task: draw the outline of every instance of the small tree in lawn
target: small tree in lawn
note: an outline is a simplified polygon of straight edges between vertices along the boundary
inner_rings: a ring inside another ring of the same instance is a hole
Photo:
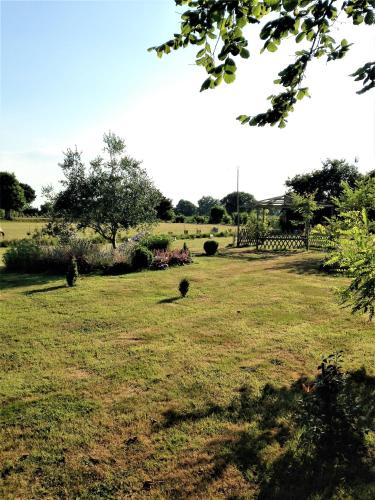
[[[303,196],[296,193],[292,193],[292,207],[295,211],[301,215],[302,221],[304,225],[304,229],[305,235],[308,241],[310,226],[312,220],[315,212],[318,210],[318,205],[315,199],[314,194],[310,194]]]
[[[79,275],[78,270],[77,262],[75,257],[73,256],[72,256],[69,261],[66,277],[67,283],[69,287],[72,287],[76,285],[76,282]]]
[[[104,151],[108,154],[106,159],[100,156],[91,161],[88,172],[81,159],[81,154],[76,150],[68,149],[61,167],[66,178],[62,183],[65,189],[56,196],[54,204],[54,214],[67,221],[77,223],[80,228],[91,228],[109,242],[116,248],[116,240],[118,233],[121,229],[126,231],[143,223],[151,223],[156,221],[156,208],[160,200],[160,193],[156,188],[144,169],[140,167],[140,162],[125,154],[125,145],[122,139],[111,133],[104,135]]]
[[[179,288],[180,293],[183,298],[187,295],[189,288],[190,283],[188,279],[186,278],[185,278],[180,281]]]

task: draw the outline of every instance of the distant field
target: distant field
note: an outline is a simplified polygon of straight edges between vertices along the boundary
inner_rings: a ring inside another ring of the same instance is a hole
[[[20,239],[25,238],[32,234],[36,229],[42,229],[46,222],[37,222],[33,221],[27,222],[0,220],[0,226],[4,232],[6,240]]]
[[[184,234],[184,231],[188,231],[191,234],[195,234],[200,230],[202,233],[211,232],[213,227],[217,227],[221,231],[226,231],[230,230],[235,231],[235,227],[233,226],[205,224],[173,223],[161,223],[153,227],[152,232],[158,234],[165,234],[172,233],[176,235]],[[30,236],[36,229],[41,230],[44,226],[46,222],[38,222],[32,221],[28,222],[24,221],[12,221],[0,220],[0,226],[5,233],[5,240],[21,239]],[[137,230],[129,231],[129,236],[136,234]],[[88,230],[87,229],[86,234],[92,234],[92,231]]]

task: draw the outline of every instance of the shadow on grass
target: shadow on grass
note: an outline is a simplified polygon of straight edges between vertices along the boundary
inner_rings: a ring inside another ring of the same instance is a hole
[[[60,276],[44,274],[35,274],[17,273],[9,272],[4,270],[0,270],[0,287],[2,290],[14,288],[30,286],[35,285],[41,285],[46,284],[57,281],[63,278]]]
[[[272,267],[272,270],[285,270],[291,273],[294,273],[302,275],[304,274],[313,275],[327,275],[327,271],[322,267],[323,261],[323,257],[309,256],[311,257],[298,260],[288,261],[284,261],[277,264]]]
[[[162,304],[173,303],[181,299],[181,296],[177,296],[175,297],[163,299],[159,301],[158,300],[158,304]]]
[[[247,424],[247,431],[240,430],[238,425],[229,425],[226,436],[211,440],[204,451],[211,458],[209,467],[200,476],[188,477],[192,481],[193,495],[202,496],[211,482],[220,481],[229,467],[235,466],[249,484],[249,490],[256,488],[257,492],[256,498],[262,499],[295,500],[311,498],[330,498],[342,491],[353,494],[353,498],[359,498],[358,491],[368,491],[369,495],[360,498],[373,498],[370,493],[375,491],[375,475],[372,460],[365,443],[364,434],[344,422],[342,435],[334,429],[333,434],[327,433],[323,435],[313,429],[315,415],[308,404],[313,395],[306,393],[307,378],[301,378],[289,387],[277,388],[267,384],[257,397],[245,386],[228,406],[209,405],[204,408],[181,412],[170,410],[166,412],[158,430],[165,429],[187,422],[193,422],[212,417],[231,424]],[[355,396],[355,401],[351,403],[361,409],[362,426],[372,429],[374,416],[375,377],[368,376],[363,369],[349,375],[350,394]],[[183,486],[173,488],[175,496],[183,495]]]
[[[31,295],[53,291],[60,289],[67,288],[67,285],[63,284],[65,285],[58,285],[45,288],[43,288],[27,291],[24,292],[25,295]]]
[[[296,255],[299,251],[270,251],[262,250],[256,251],[255,249],[243,248],[238,249],[236,248],[232,248],[227,250],[221,250],[216,256],[221,258],[242,260],[247,261],[258,261],[271,260],[283,256],[287,256]]]

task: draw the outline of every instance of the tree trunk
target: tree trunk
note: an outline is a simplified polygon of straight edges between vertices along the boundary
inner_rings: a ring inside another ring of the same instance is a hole
[[[113,237],[111,240],[112,248],[114,249],[118,248],[116,246],[116,237]]]
[[[11,213],[11,209],[5,209],[5,219],[8,220],[12,220]]]

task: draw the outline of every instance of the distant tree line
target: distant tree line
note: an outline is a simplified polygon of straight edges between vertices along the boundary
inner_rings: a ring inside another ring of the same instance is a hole
[[[328,159],[322,162],[322,167],[287,179],[285,183],[288,193],[304,197],[311,196],[318,205],[311,222],[312,225],[321,224],[329,217],[335,215],[340,197],[346,196],[345,204],[354,206],[366,204],[369,220],[375,220],[375,206],[373,188],[365,183],[366,179],[375,179],[375,169],[364,175],[359,172],[357,166],[342,159]],[[207,195],[200,198],[196,204],[187,199],[180,199],[176,205],[153,186],[151,191],[157,203],[155,210],[155,219],[168,222],[187,222],[221,224],[237,224],[237,192],[232,192],[220,199]],[[67,211],[68,201],[75,200],[69,209],[72,213],[70,218],[74,218],[73,212],[77,207],[76,185],[72,181],[69,187],[72,192],[66,189],[54,200],[50,198],[38,209],[31,206],[36,197],[34,189],[27,184],[20,182],[13,173],[0,172],[0,208],[7,219],[11,218],[12,212],[25,215],[46,216]],[[294,206],[270,210],[269,215],[277,218],[281,230],[290,231],[303,224],[301,213]],[[257,202],[254,196],[248,192],[240,191],[239,199],[240,224],[246,224],[254,213]],[[139,164],[125,155],[119,163],[123,166],[129,164],[127,168],[140,175]],[[74,182],[82,176],[80,158],[73,158],[71,153],[70,159],[78,165],[76,169],[69,169],[76,174]],[[121,142],[119,151],[111,151],[110,167],[116,156],[123,152],[124,146]],[[93,172],[99,178],[98,169],[103,165],[95,165],[93,161],[90,181],[93,185]],[[103,175],[97,182],[96,190],[103,191],[105,184]],[[106,141],[120,140],[116,136],[105,136]],[[63,170],[66,175],[69,170],[62,163]],[[362,202],[353,200],[360,195]],[[355,196],[351,191],[356,188]],[[94,196],[99,199],[99,192]],[[114,182],[113,174],[110,181]],[[359,192],[357,186],[362,186]],[[113,195],[108,197],[113,201]],[[87,190],[80,191],[87,194]],[[270,193],[271,196],[278,193]]]
[[[0,172],[0,209],[4,211],[4,215],[6,219],[10,220],[12,216],[12,211],[18,211],[24,213],[31,209],[31,203],[36,199],[36,194],[33,188],[27,184],[20,182],[13,173],[5,172]]]

